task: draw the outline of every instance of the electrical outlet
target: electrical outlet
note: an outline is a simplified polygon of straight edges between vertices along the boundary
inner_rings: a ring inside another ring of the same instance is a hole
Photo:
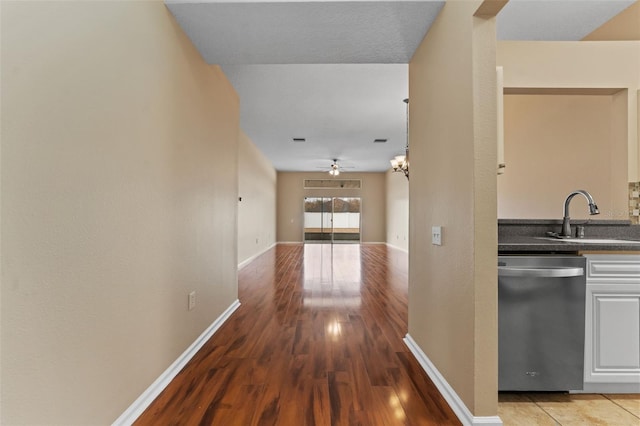
[[[442,227],[440,226],[433,226],[432,229],[432,244],[435,245],[442,245]]]
[[[195,308],[196,304],[196,293],[197,292],[193,291],[189,293],[188,298],[188,310],[192,310]]]

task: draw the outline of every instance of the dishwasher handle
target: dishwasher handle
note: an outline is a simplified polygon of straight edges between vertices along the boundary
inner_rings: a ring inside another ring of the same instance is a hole
[[[584,269],[580,267],[520,267],[498,266],[498,277],[527,277],[550,278],[555,278],[576,277],[584,275]]]

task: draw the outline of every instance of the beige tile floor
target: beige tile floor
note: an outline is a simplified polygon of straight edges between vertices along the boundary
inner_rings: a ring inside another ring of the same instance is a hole
[[[609,394],[579,394],[557,393],[499,393],[498,413],[505,426],[553,425],[574,426],[640,426],[640,394],[625,395]]]

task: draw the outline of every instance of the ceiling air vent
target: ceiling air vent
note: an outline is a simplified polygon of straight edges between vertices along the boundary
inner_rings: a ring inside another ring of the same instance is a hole
[[[377,143],[386,143],[387,141],[387,139],[374,139],[374,141],[372,142]]]
[[[306,138],[293,138],[293,142],[301,143],[302,142],[306,142]]]

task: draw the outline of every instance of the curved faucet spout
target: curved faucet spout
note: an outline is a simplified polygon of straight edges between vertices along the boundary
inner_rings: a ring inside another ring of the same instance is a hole
[[[569,211],[569,205],[574,196],[579,194],[584,196],[587,200],[589,208],[589,214],[594,215],[599,214],[599,210],[592,197],[587,191],[583,190],[575,190],[569,194],[565,200],[564,205],[563,220],[561,236],[566,237],[570,237],[571,233]]]

